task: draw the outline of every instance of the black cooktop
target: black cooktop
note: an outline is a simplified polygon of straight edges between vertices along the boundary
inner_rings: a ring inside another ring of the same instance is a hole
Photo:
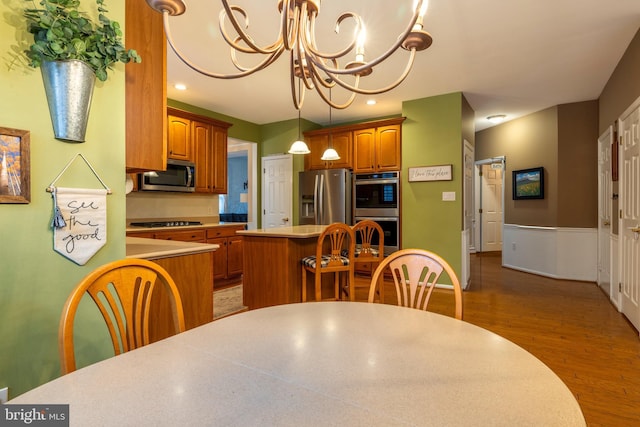
[[[198,221],[192,221],[170,220],[163,220],[161,221],[137,222],[132,222],[130,226],[136,226],[152,228],[153,227],[164,227],[185,226],[191,226],[202,225],[202,223]]]

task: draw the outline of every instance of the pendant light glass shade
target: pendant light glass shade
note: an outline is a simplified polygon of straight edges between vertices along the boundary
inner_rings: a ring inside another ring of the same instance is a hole
[[[301,140],[296,140],[291,146],[288,152],[288,153],[293,154],[309,154],[310,152],[309,148],[305,142]]]
[[[340,160],[340,157],[336,151],[336,150],[330,147],[326,149],[321,158],[321,160],[326,161]]]
[[[298,134],[299,132],[298,139],[294,142],[293,142],[288,152],[288,153],[293,154],[309,154],[310,151],[306,143],[302,140],[301,133],[301,116],[300,109],[298,109]]]

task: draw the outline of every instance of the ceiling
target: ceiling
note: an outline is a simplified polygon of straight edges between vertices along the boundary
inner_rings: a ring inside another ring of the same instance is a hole
[[[389,92],[374,96],[378,104],[366,106],[367,96],[359,95],[348,109],[332,111],[332,124],[375,118],[401,113],[403,101],[417,99],[455,92],[463,92],[476,114],[476,131],[492,126],[485,117],[495,114],[506,114],[509,120],[560,104],[597,99],[640,25],[640,0],[556,0],[552,1],[528,0],[431,0],[424,24],[434,41],[429,49],[418,53],[411,73],[401,85]],[[287,52],[266,69],[247,77],[229,80],[207,77],[189,69],[168,47],[168,98],[259,124],[269,123],[298,118],[290,93],[289,57]],[[413,0],[324,0],[315,26],[319,48],[325,52],[336,50],[348,43],[350,33],[346,20],[337,36],[333,31],[337,17],[348,10],[359,14],[367,26],[366,58],[370,59],[388,48],[408,23]],[[195,64],[219,73],[232,73],[228,48],[220,36],[218,28],[218,15],[222,7],[220,1],[189,1],[185,15],[169,19],[177,47]],[[260,45],[268,45],[276,39],[279,24],[276,0],[236,0],[229,2],[245,8],[249,18],[248,31]],[[406,64],[408,53],[401,49],[362,80],[361,87],[376,88],[392,83]],[[302,118],[324,125],[329,123],[329,108],[316,93],[308,92],[302,110]],[[337,101],[345,98],[347,94],[334,90],[332,96]],[[174,89],[175,83],[184,83],[189,87],[184,92]]]

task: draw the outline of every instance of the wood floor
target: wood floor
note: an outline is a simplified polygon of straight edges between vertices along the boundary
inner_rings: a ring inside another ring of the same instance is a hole
[[[565,383],[574,394],[581,407],[588,426],[640,426],[640,342],[637,332],[609,301],[607,296],[593,283],[549,279],[501,267],[500,254],[472,257],[471,287],[463,294],[464,320],[492,331],[519,345],[547,364]],[[438,295],[434,311],[445,312],[446,297]],[[390,283],[385,288],[386,302],[393,303],[394,291]],[[357,299],[366,299],[366,290],[356,292]]]

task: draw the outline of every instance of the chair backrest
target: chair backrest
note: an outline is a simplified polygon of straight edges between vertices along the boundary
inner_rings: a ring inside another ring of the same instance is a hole
[[[377,237],[377,252],[381,258],[384,256],[384,233],[381,226],[373,220],[361,220],[352,227],[357,241],[359,236],[361,246],[359,249],[358,257],[359,261],[366,261],[366,259],[376,257],[374,254],[375,250],[372,246],[374,241],[374,237]]]
[[[342,259],[343,253],[343,249],[347,248],[348,255],[346,255],[350,260],[354,258],[355,244],[355,236],[351,227],[343,223],[333,223],[326,227],[318,238],[316,248],[316,258],[319,266],[323,255],[330,257],[326,267],[340,267],[344,266]],[[329,253],[326,252],[327,242]]]
[[[418,249],[405,249],[393,253],[384,259],[377,268],[372,278],[368,301],[373,303],[378,279],[384,272],[389,267],[396,289],[398,305],[426,310],[433,292],[443,271],[447,273],[452,283],[455,302],[455,318],[462,319],[462,289],[455,272],[445,260],[436,254],[426,250]]]
[[[69,296],[64,306],[59,327],[59,350],[63,375],[73,371],[76,367],[74,349],[74,318],[80,302],[85,293],[89,294],[99,309],[107,325],[114,349],[115,355],[149,344],[149,326],[152,307],[151,303],[154,286],[158,283],[164,287],[170,301],[176,333],[183,332],[185,328],[183,307],[179,292],[174,281],[162,267],[150,261],[139,259],[124,259],[109,263],[98,268],[83,278]]]

